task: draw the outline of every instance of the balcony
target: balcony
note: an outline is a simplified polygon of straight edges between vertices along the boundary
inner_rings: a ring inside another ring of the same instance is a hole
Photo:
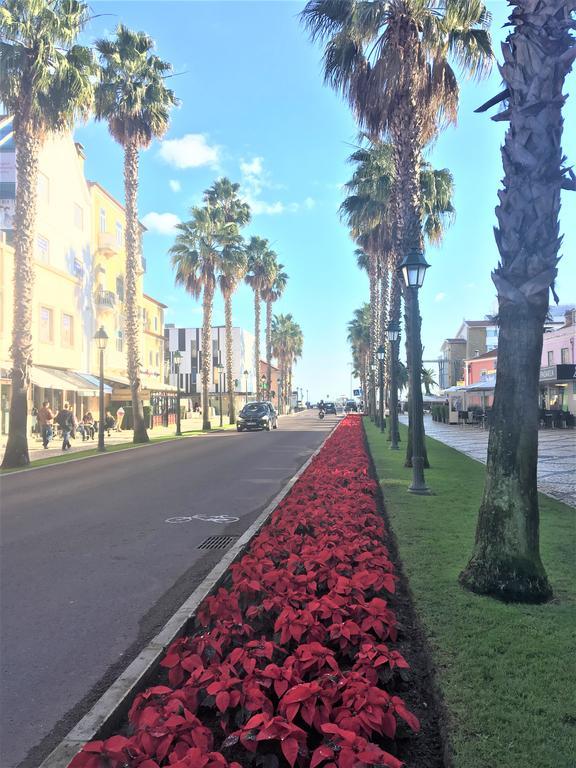
[[[107,232],[98,232],[98,251],[107,257],[111,257],[120,253],[120,247],[117,242],[115,234]]]
[[[100,289],[96,291],[95,296],[95,304],[98,309],[107,310],[114,310],[116,306],[116,294],[110,291]]]

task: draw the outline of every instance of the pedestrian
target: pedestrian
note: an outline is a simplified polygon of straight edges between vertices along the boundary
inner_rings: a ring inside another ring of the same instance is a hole
[[[63,441],[62,448],[63,451],[67,450],[71,448],[70,439],[71,434],[74,428],[74,416],[69,405],[66,401],[62,408],[58,413],[55,420],[62,432]]]
[[[94,420],[90,410],[84,414],[82,421],[83,429],[83,440],[88,440],[89,438],[93,440],[95,439],[95,431]]]
[[[44,401],[41,407],[38,411],[37,417],[41,435],[43,446],[46,450],[53,435],[53,425],[54,415],[51,409],[48,401]]]
[[[116,421],[110,410],[106,411],[104,428],[107,432],[108,436],[110,436],[110,431],[114,429],[116,425]]]
[[[125,413],[125,409],[121,406],[117,409],[116,416],[116,431],[121,431],[122,429],[122,423]]]

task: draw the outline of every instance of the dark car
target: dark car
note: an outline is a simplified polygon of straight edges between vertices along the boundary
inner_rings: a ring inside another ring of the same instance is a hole
[[[358,408],[357,404],[355,400],[347,400],[345,404],[345,411],[348,412],[357,412]]]
[[[326,415],[330,414],[337,415],[337,411],[336,406],[334,402],[324,402],[323,406],[322,407],[323,410]]]
[[[260,401],[245,404],[239,413],[237,419],[237,430],[239,431],[258,429],[268,430],[277,428],[277,416],[275,411],[268,402]]]

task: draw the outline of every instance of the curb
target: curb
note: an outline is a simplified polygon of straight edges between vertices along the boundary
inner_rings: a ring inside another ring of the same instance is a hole
[[[144,648],[59,744],[43,761],[37,768],[68,768],[69,763],[86,742],[99,738],[106,738],[105,730],[119,726],[127,713],[133,697],[146,686],[151,677],[157,670],[167,647],[178,637],[182,635],[202,600],[217,588],[224,579],[231,564],[242,555],[250,542],[320,452],[328,439],[341,423],[340,419],[328,433],[320,445],[265,508],[256,520],[243,534],[182,605],[165,624],[163,628]]]

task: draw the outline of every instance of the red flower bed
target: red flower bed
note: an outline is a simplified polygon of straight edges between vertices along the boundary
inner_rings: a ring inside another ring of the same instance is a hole
[[[194,634],[174,641],[162,662],[166,680],[137,696],[130,710],[125,735],[88,743],[72,762],[70,768],[234,768],[248,765],[265,768],[360,768],[371,766],[398,768],[404,764],[396,756],[398,738],[419,730],[419,722],[396,693],[399,680],[404,680],[410,665],[393,646],[400,628],[389,602],[397,581],[383,541],[385,527],[377,509],[375,481],[370,477],[360,418],[349,415],[339,426],[239,562],[231,566],[232,586],[204,600],[196,615]]]

